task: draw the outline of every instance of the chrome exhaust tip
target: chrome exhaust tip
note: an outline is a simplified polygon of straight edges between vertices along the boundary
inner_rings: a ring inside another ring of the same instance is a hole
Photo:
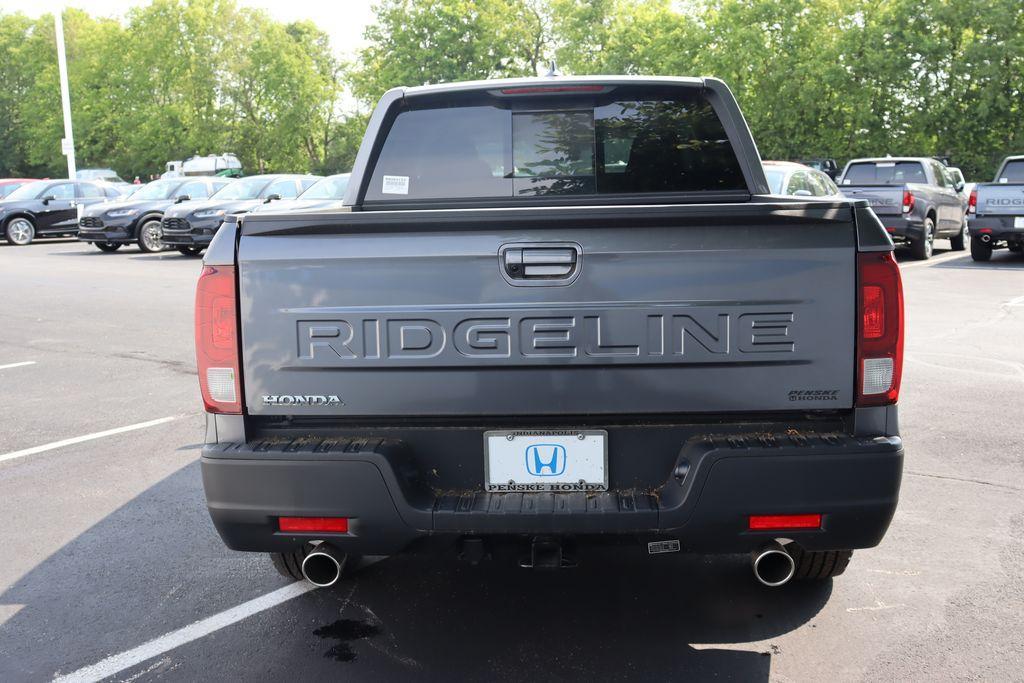
[[[326,543],[320,543],[302,560],[301,569],[303,577],[310,583],[319,587],[327,587],[336,583],[340,578],[346,562],[346,555]]]
[[[795,561],[782,545],[776,541],[758,550],[753,552],[751,556],[753,573],[758,581],[767,587],[779,587],[789,582],[795,574]]]
[[[991,235],[987,234],[983,234],[979,237],[983,243],[987,243],[991,242]]]

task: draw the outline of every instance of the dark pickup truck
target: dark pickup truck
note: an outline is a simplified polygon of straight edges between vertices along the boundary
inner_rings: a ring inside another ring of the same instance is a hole
[[[843,194],[854,199],[866,199],[895,241],[909,244],[913,257],[926,260],[932,256],[934,238],[949,238],[953,250],[964,250],[966,246],[967,226],[964,204],[959,193],[963,190],[963,183],[953,177],[939,160],[926,157],[885,157],[879,158],[851,160],[846,166],[839,182]]]
[[[994,248],[1005,246],[1011,251],[1022,253],[1024,249],[1024,156],[1011,156],[1004,159],[992,183],[978,183],[972,191],[968,203],[968,218],[970,229],[972,258],[976,261],[989,261]]]
[[[752,553],[753,573],[766,585],[835,576],[844,570],[853,550],[879,543],[896,508],[904,456],[897,417],[903,346],[902,288],[891,239],[863,200],[771,196],[757,149],[729,88],[714,78],[605,77],[503,80],[393,89],[383,96],[368,124],[341,210],[229,216],[208,250],[197,288],[196,341],[200,388],[208,418],[202,473],[210,515],[228,547],[269,553],[282,574],[330,586],[358,556],[450,550],[470,561],[512,557],[525,567],[564,567],[581,560],[593,544],[614,543],[654,556],[669,553]]]

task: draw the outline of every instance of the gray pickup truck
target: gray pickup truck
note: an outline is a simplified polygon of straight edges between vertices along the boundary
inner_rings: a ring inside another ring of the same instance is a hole
[[[839,575],[855,549],[875,546],[883,537],[897,504],[904,453],[896,419],[903,346],[902,288],[891,239],[865,201],[770,196],[757,148],[730,90],[718,79],[605,77],[500,80],[393,89],[384,95],[369,121],[341,210],[229,216],[209,248],[197,287],[196,340],[200,388],[208,418],[201,473],[213,522],[229,548],[270,553],[282,575],[332,585],[357,558],[420,550],[457,553],[470,562],[503,557],[528,567],[570,567],[598,543],[654,557],[667,553],[752,553],[753,572],[766,586]]]
[[[933,252],[933,242],[936,237],[949,239],[954,250],[966,249],[967,225],[964,204],[959,194],[964,185],[952,176],[944,165],[936,159],[925,157],[884,157],[878,158],[854,159],[847,163],[839,182],[843,194],[854,199],[866,199],[895,241],[908,244],[914,257],[920,259],[929,259]]]
[[[972,190],[968,204],[968,218],[970,229],[972,258],[976,261],[988,261],[991,257],[993,249],[1005,245],[1010,251],[1021,253],[1024,249],[1024,156],[1011,156],[1004,159],[992,183],[979,183]]]

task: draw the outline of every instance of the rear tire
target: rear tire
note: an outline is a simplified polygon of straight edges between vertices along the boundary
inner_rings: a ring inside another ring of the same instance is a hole
[[[974,261],[982,262],[989,261],[991,258],[993,249],[990,243],[984,243],[979,238],[972,236],[970,242],[970,248],[971,256]]]
[[[286,553],[270,553],[270,558],[274,567],[281,576],[298,581],[304,579],[301,570],[301,565],[303,560],[312,548],[309,544],[305,544],[299,549]]]
[[[104,252],[111,253],[117,251],[122,245],[121,243],[101,242],[94,242],[95,246],[99,249]]]
[[[963,251],[966,249],[966,245],[968,234],[968,228],[966,218],[962,224],[960,232],[957,235],[950,237],[951,248],[955,251]]]
[[[832,578],[843,574],[849,564],[853,554],[853,550],[821,551],[805,551],[794,543],[787,546],[787,550],[793,558],[796,568],[793,578],[799,580],[822,580]]]
[[[202,252],[202,248],[198,247],[190,246],[180,246],[176,248],[180,253],[186,256],[193,257],[199,256]]]
[[[935,230],[933,219],[929,217],[925,219],[923,229],[923,235],[921,239],[913,240],[910,245],[913,257],[918,260],[927,260],[932,256]]]

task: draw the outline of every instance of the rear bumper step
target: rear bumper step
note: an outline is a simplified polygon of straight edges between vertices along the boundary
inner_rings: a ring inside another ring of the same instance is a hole
[[[902,442],[896,437],[859,438],[836,434],[761,434],[745,436],[709,435],[682,443],[675,463],[661,486],[651,491],[611,491],[599,494],[440,492],[426,486],[427,476],[417,471],[411,448],[400,440],[375,438],[296,439],[209,445],[203,449],[202,473],[211,516],[224,541],[236,550],[275,551],[289,550],[312,538],[327,538],[342,551],[363,554],[394,554],[420,538],[432,535],[544,534],[559,535],[628,534],[660,534],[680,539],[683,549],[698,552],[747,552],[763,545],[766,539],[782,536],[797,540],[807,549],[850,549],[876,546],[887,529],[897,503],[903,460]],[[350,518],[348,533],[304,535],[277,531],[278,516],[322,516]],[[822,513],[822,529],[765,532],[748,530],[748,515]]]

